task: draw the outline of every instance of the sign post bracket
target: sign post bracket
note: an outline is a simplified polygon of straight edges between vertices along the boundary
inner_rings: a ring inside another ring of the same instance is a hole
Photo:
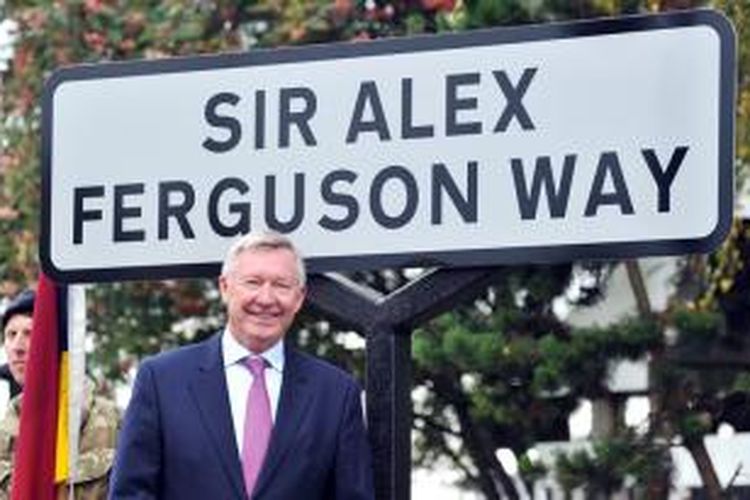
[[[459,303],[474,297],[490,284],[499,280],[504,273],[504,268],[466,268],[462,269],[434,269],[387,295],[382,295],[339,274],[313,274],[309,280],[308,306],[343,326],[357,331],[366,338],[366,407],[368,430],[373,452],[376,498],[383,500],[406,500],[410,499],[411,437],[411,334],[420,324],[454,307]]]

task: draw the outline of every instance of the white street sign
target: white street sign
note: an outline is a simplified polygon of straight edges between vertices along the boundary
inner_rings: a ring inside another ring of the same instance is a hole
[[[313,271],[424,265],[465,266],[672,254],[712,250],[726,236],[732,215],[733,125],[735,64],[733,29],[726,19],[712,10],[564,24],[494,29],[458,34],[261,51],[230,55],[72,67],[56,72],[47,84],[43,110],[43,211],[41,251],[45,271],[60,281],[72,282],[215,274],[230,240],[247,231],[270,228],[289,234],[301,247]]]

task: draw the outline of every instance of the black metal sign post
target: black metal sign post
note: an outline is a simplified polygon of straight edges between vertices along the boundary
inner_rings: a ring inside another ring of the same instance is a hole
[[[502,274],[503,268],[469,268],[465,269],[440,269],[429,272],[388,295],[383,295],[337,274],[310,276],[308,304],[322,314],[363,334],[366,339],[366,407],[369,435],[373,449],[376,495],[379,500],[406,500],[410,499],[411,441],[411,334],[418,325],[431,318],[454,307],[463,300],[473,297]]]

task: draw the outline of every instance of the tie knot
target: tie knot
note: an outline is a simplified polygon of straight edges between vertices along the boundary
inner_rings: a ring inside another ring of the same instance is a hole
[[[262,376],[265,369],[266,365],[264,358],[260,357],[249,357],[245,359],[245,363],[250,371],[254,377]]]

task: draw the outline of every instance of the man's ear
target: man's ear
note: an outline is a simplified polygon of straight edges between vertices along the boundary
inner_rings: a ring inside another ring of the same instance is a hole
[[[303,287],[300,288],[300,300],[296,310],[295,313],[302,309],[303,306],[306,299],[307,293],[307,288],[303,286]]]
[[[219,290],[221,295],[222,303],[226,304],[226,297],[228,285],[227,278],[225,275],[220,275],[218,279]]]

